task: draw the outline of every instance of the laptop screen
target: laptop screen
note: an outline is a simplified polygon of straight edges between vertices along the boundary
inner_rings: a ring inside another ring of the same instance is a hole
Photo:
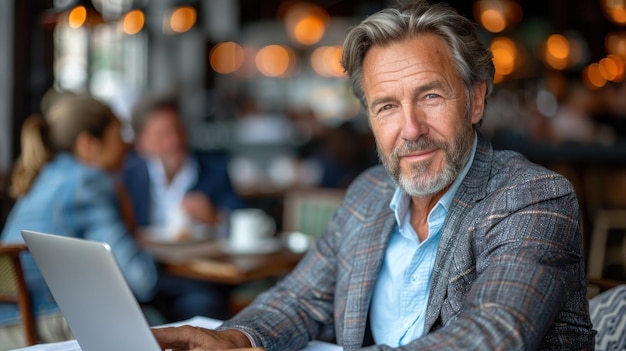
[[[105,243],[29,231],[21,231],[22,235],[30,251],[64,316],[83,351],[132,351],[138,350],[157,351],[161,350],[138,303],[128,285],[110,249],[109,245]]]

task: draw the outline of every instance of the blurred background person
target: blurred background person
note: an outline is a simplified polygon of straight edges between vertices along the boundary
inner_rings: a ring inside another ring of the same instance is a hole
[[[228,159],[225,153],[193,150],[189,148],[177,98],[168,94],[160,95],[146,95],[134,108],[132,118],[132,126],[135,133],[135,150],[129,157],[122,178],[129,191],[138,227],[157,226],[167,226],[170,214],[182,212],[193,224],[204,224],[208,230],[226,224],[228,211],[245,206],[243,201],[234,190],[228,174]]]
[[[234,190],[228,174],[228,159],[225,153],[191,150],[188,144],[177,97],[167,94],[146,95],[133,109],[132,124],[135,134],[134,152],[128,158],[122,177],[130,196],[137,226],[147,228],[145,234],[150,231],[166,231],[171,240],[182,240],[197,237],[203,238],[221,236],[226,231],[229,211],[243,207],[244,203]],[[227,318],[229,286],[163,275],[157,299],[165,317],[173,321],[200,315],[217,318]]]
[[[108,106],[87,95],[66,96],[54,98],[49,109],[43,106],[44,116],[34,115],[28,118],[23,125],[21,136],[21,154],[15,166],[12,181],[12,195],[18,198],[10,213],[0,239],[8,243],[23,243],[20,231],[24,229],[105,242],[109,244],[132,290],[140,302],[152,299],[157,283],[157,268],[152,258],[138,248],[123,219],[119,193],[113,173],[120,170],[127,147],[121,137],[121,123]],[[70,331],[32,257],[27,253],[21,257],[26,283],[29,288],[39,336],[42,342],[60,341],[71,337]],[[0,304],[0,337],[3,347],[10,349],[25,346],[17,308],[14,304]]]

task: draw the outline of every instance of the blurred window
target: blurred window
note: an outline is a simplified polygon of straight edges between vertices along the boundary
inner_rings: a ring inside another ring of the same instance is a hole
[[[132,0],[92,1],[93,8],[87,10],[85,21],[77,22],[71,13],[71,8],[60,15],[54,31],[54,43],[55,51],[54,64],[55,84],[61,89],[78,92],[87,91],[111,105],[115,112],[123,118],[129,118],[130,108],[135,98],[147,86],[147,62],[148,36],[145,30],[130,34],[124,32],[123,18],[125,13],[131,10]]]

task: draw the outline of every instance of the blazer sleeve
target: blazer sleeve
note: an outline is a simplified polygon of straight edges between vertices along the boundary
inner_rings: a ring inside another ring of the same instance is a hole
[[[320,339],[327,340],[342,340],[346,334],[357,334],[365,329],[365,324],[359,322],[366,319],[369,286],[364,281],[364,277],[375,278],[373,268],[376,264],[369,255],[375,250],[382,262],[385,236],[377,236],[373,241],[369,233],[378,233],[385,229],[377,230],[380,220],[377,209],[387,207],[393,191],[392,182],[381,166],[365,172],[354,181],[347,190],[342,203],[328,225],[326,233],[317,240],[295,269],[274,287],[261,295],[243,311],[223,324],[224,329],[238,329],[248,333],[258,345],[269,351],[301,350],[310,340]],[[351,345],[360,345],[364,335],[348,336]],[[387,217],[393,223],[391,211]],[[360,307],[352,307],[349,302],[353,302]],[[350,323],[350,332],[344,329]]]
[[[225,322],[220,328],[227,329],[238,329],[248,333],[255,341],[256,345],[261,345],[267,350],[300,350],[310,341],[328,333],[334,327],[334,304],[335,286],[339,262],[336,257],[336,249],[342,240],[340,232],[336,230],[337,217],[342,215],[335,215],[326,234],[318,239],[293,271],[274,287],[258,296],[253,303],[233,318]]]

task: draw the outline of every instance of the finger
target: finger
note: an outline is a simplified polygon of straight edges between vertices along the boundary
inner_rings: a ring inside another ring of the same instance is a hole
[[[189,326],[182,326],[180,327],[173,327],[153,328],[152,332],[158,342],[162,348],[181,349],[189,349],[191,345],[189,340],[192,340],[193,333],[197,333],[196,328]]]

